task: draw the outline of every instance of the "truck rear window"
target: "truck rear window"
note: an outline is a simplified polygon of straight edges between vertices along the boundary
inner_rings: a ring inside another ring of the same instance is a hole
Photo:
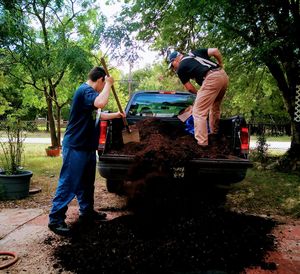
[[[127,115],[130,116],[141,116],[164,117],[174,117],[180,114],[184,109],[193,104],[195,97],[195,95],[187,93],[177,93],[173,94],[161,93],[141,93],[135,95],[131,103],[130,108]]]

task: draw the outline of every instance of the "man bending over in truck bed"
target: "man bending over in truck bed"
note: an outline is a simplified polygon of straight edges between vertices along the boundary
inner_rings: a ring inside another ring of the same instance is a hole
[[[218,131],[218,127],[220,118],[220,106],[228,85],[229,79],[226,73],[223,69],[222,57],[221,54],[217,48],[202,48],[191,52],[189,55],[184,55],[179,52],[174,51],[168,56],[169,68],[172,68],[177,74],[182,83],[189,92],[197,94],[193,108],[194,128],[194,135],[199,145],[205,147],[208,145],[208,141],[207,118],[209,113],[209,124],[211,133],[215,135]],[[201,87],[198,91],[190,81],[193,78]],[[210,56],[216,57],[217,63],[211,61]]]

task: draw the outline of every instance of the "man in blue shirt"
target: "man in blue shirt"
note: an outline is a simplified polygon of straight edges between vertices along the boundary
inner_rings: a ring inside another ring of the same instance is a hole
[[[99,67],[95,67],[89,73],[87,82],[82,84],[75,92],[72,103],[69,120],[63,141],[63,163],[51,211],[49,215],[49,229],[60,235],[68,235],[71,229],[65,224],[66,212],[69,204],[76,195],[79,204],[80,220],[87,221],[106,219],[106,214],[94,211],[94,188],[96,165],[96,151],[98,144],[100,128],[96,121],[97,109],[103,109],[108,102],[110,91],[114,81],[112,77],[107,77],[103,68]],[[120,112],[114,113],[103,113],[100,118],[105,120],[124,117],[126,115]]]

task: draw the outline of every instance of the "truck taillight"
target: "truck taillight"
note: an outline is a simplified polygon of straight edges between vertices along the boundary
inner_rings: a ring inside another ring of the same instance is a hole
[[[106,141],[107,130],[108,122],[106,121],[100,121],[100,133],[99,142],[99,146],[104,145]]]
[[[162,94],[176,94],[176,91],[166,91],[160,90],[159,93]]]
[[[240,134],[241,144],[241,152],[244,153],[248,153],[249,149],[249,132],[247,127],[242,127],[241,130]]]

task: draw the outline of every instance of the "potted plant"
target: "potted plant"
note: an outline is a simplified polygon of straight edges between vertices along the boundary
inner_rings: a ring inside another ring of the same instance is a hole
[[[50,146],[45,149],[46,151],[47,156],[54,157],[60,156],[61,148],[62,147]]]
[[[18,118],[13,116],[9,116],[6,121],[2,122],[2,128],[1,130],[6,134],[0,143],[0,158],[1,162],[0,179],[0,200],[4,200],[19,199],[27,197],[29,193],[30,180],[32,176],[32,172],[27,170],[23,170],[22,163],[24,159],[23,154],[24,150],[25,130],[24,123]]]
[[[52,132],[51,135],[51,146],[48,146],[46,149],[45,147],[46,155],[52,157],[56,157],[61,155],[61,150],[62,148],[60,144],[61,144],[61,126],[60,122],[57,122],[58,136],[53,136]],[[58,116],[60,116],[59,114]]]

